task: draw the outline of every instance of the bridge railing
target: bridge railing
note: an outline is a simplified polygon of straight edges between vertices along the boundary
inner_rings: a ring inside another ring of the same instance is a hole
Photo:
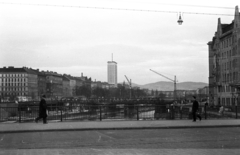
[[[48,114],[48,120],[57,121],[89,121],[93,120],[97,121],[108,120],[148,120],[185,119],[192,119],[191,105],[179,104],[176,105],[172,104],[166,104],[164,105],[158,102],[148,102],[144,104],[144,102],[124,102],[112,103],[90,104],[90,102],[53,102],[48,104],[47,112]],[[39,112],[39,108],[37,103],[35,104],[20,104],[13,106],[0,106],[0,122],[10,121],[21,122],[33,122],[36,117],[38,117]],[[200,105],[199,112],[203,119],[235,119],[240,118],[240,107],[235,106],[231,108],[235,110],[228,110],[231,109],[226,107],[223,113],[219,112],[219,107],[216,108],[205,105]]]

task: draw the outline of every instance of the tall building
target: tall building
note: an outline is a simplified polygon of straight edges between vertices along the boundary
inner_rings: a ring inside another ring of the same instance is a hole
[[[106,62],[108,63],[108,69],[107,67],[108,71],[108,84],[113,85],[115,86],[113,87],[117,87],[117,63],[114,61],[110,61]]]
[[[212,40],[213,41],[208,42],[209,52],[209,100],[210,104],[219,105],[229,106],[233,106],[238,103],[237,100],[240,99],[240,15],[239,10],[237,5],[235,8],[235,13],[234,18],[232,22],[228,24],[222,24],[220,17],[218,20],[217,30]]]

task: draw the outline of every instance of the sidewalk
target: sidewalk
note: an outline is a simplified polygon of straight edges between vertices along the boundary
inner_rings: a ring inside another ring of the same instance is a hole
[[[29,123],[0,123],[0,133],[12,133],[29,132],[33,132],[56,131],[73,131],[96,130],[119,130],[142,129],[167,129],[190,128],[205,128],[228,127],[240,127],[240,120],[234,119],[225,119],[223,120],[205,120],[194,122],[190,120],[159,120],[137,121],[90,121],[68,122],[53,122],[49,121],[48,124],[44,124],[41,122],[37,123],[33,122]]]

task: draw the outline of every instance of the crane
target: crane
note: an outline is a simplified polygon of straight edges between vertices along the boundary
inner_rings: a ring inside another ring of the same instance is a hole
[[[125,74],[125,77],[127,80],[129,84],[130,90],[130,100],[131,98],[131,90],[132,88],[131,83],[131,79],[129,80]]]
[[[177,96],[176,91],[176,76],[174,76],[174,80],[167,77],[151,69],[149,70],[169,80],[173,82],[174,84],[174,99],[175,101]]]

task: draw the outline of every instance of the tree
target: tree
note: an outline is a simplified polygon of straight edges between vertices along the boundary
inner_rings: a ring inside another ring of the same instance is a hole
[[[161,92],[160,93],[159,95],[158,95],[161,100],[164,100],[166,96],[166,95]]]
[[[152,96],[154,96],[154,92],[152,88],[151,95]]]
[[[89,98],[91,95],[91,90],[90,86],[82,85],[84,86],[77,87],[76,90],[76,95],[79,96],[84,96]]]

